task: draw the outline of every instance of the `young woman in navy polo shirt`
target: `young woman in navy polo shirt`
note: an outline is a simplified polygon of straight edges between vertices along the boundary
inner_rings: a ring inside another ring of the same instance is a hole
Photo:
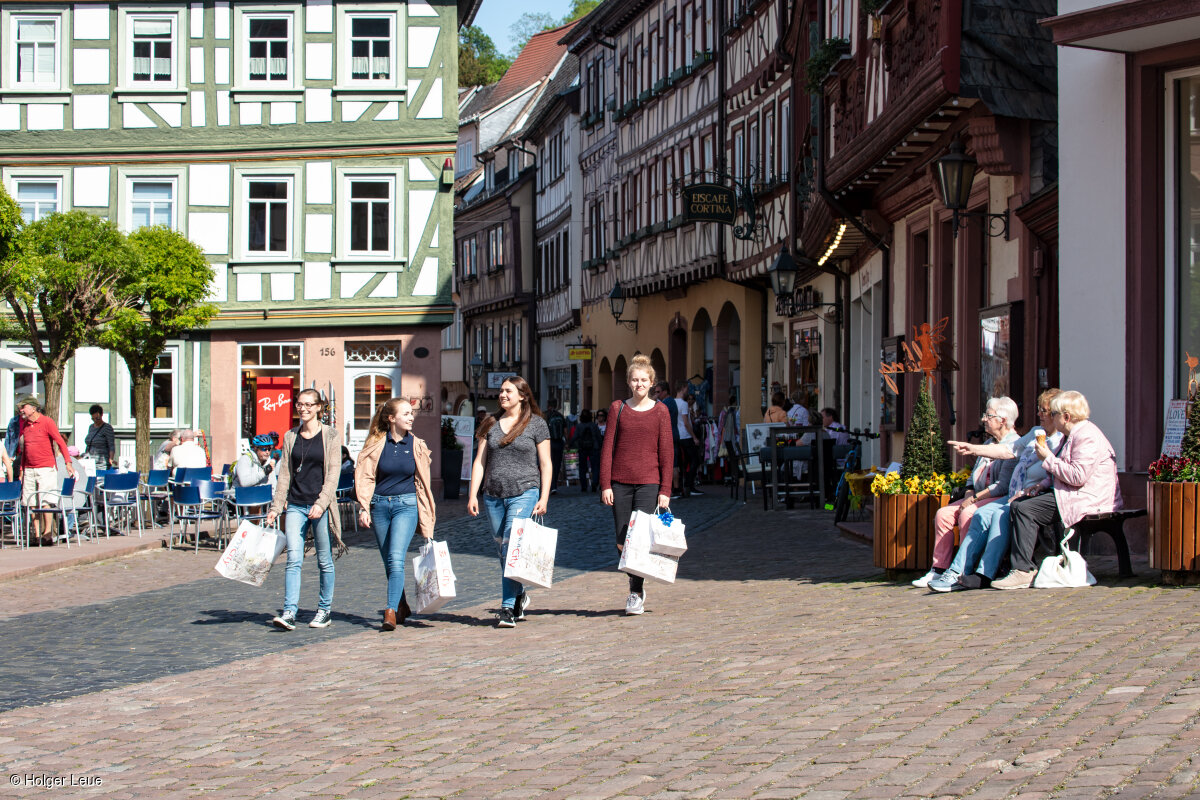
[[[355,493],[360,506],[360,522],[374,530],[387,578],[387,604],[380,630],[390,631],[403,624],[410,611],[404,595],[406,554],[415,531],[419,530],[426,540],[432,540],[435,522],[435,504],[430,483],[431,453],[425,442],[411,433],[416,413],[407,399],[392,398],[380,406],[370,425],[370,431],[355,468]]]

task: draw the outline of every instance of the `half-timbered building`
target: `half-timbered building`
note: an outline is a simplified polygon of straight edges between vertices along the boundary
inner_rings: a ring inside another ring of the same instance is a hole
[[[581,61],[581,161],[583,175],[584,269],[581,321],[584,338],[596,344],[590,403],[598,407],[627,394],[625,368],[634,352],[648,353],[659,374],[675,384],[687,380],[704,385],[704,408],[715,396],[721,404],[730,393],[758,393],[763,303],[760,289],[729,281],[723,229],[718,223],[688,221],[678,191],[688,184],[729,181],[723,157],[722,86],[724,56],[717,0],[610,0],[594,11],[564,39]],[[617,286],[627,299],[620,322],[615,321],[608,301]]]
[[[536,153],[525,146],[525,129],[542,96],[566,65],[566,49],[557,42],[570,29],[570,25],[533,35],[502,79],[489,90],[478,92],[477,100],[465,109],[460,142],[470,142],[478,166],[457,181],[455,215],[456,276],[463,327],[463,356],[468,362],[478,354],[484,365],[477,388],[480,400],[495,397],[505,376],[519,373],[536,386],[537,376],[529,371],[537,342],[532,340],[536,318],[536,252],[534,236],[536,217],[534,190]]]
[[[0,176],[29,221],[59,210],[83,209],[112,219],[127,231],[149,223],[173,226],[201,246],[217,273],[211,295],[221,311],[209,327],[169,343],[154,377],[151,424],[157,439],[178,426],[203,429],[215,464],[233,461],[250,436],[293,425],[292,398],[300,388],[315,385],[335,401],[334,416],[352,450],[362,441],[376,404],[396,394],[408,397],[431,411],[439,384],[439,330],[453,319],[449,277],[452,252],[451,175],[442,169],[454,155],[456,132],[456,33],[460,11],[468,19],[478,3],[435,0],[265,0],[250,5],[220,0],[64,3],[9,0],[0,11]],[[101,403],[119,435],[123,460],[132,461],[133,413],[125,364],[110,352],[85,347],[71,362],[58,415],[64,430],[81,438],[90,404]],[[12,413],[13,393],[38,387],[36,374],[6,374],[0,387],[0,415]],[[418,433],[436,437],[436,416],[418,417]]]

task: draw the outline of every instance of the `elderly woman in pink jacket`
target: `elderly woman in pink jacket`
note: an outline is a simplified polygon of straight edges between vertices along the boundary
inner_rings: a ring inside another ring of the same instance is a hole
[[[1040,538],[1050,552],[1057,552],[1057,543],[1047,538],[1044,530],[1048,527],[1069,529],[1087,514],[1109,512],[1122,507],[1114,450],[1100,429],[1088,419],[1090,411],[1086,398],[1078,391],[1065,391],[1053,398],[1050,404],[1052,418],[1065,436],[1053,452],[1043,441],[1035,445],[1044,470],[1052,480],[1053,493],[1044,493],[1012,501],[1011,512],[1013,536],[1010,548],[1011,571],[1005,578],[993,582],[992,587],[998,589],[1030,588],[1038,569],[1034,561],[1034,552]]]

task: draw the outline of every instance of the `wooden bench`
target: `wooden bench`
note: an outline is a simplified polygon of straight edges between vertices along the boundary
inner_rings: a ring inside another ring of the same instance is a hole
[[[1095,533],[1107,533],[1113,541],[1117,551],[1120,578],[1134,577],[1128,544],[1124,531],[1124,525],[1127,520],[1147,516],[1147,509],[1124,509],[1110,512],[1087,515],[1074,525],[1074,530],[1079,542],[1078,546],[1081,553],[1086,553],[1090,539]]]

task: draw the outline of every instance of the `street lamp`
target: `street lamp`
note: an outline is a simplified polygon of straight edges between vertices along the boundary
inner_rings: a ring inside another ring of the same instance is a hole
[[[637,320],[623,320],[622,317],[627,297],[626,291],[617,280],[610,294],[609,299],[610,309],[616,323],[624,326],[636,332],[637,328]]]
[[[484,363],[479,352],[476,353],[469,362],[469,367],[473,383],[472,402],[473,409],[476,414],[478,413],[478,402],[477,398],[478,392],[478,385],[484,369]]]
[[[936,177],[945,207],[952,211],[952,234],[955,239],[965,217],[979,217],[987,223],[982,232],[991,237],[1002,235],[1009,239],[1009,213],[1007,209],[1002,213],[970,212],[965,210],[969,204],[972,187],[978,164],[975,158],[967,154],[961,141],[957,140],[951,144],[948,152],[935,162]],[[1001,223],[999,230],[992,230],[995,222]]]
[[[801,249],[795,259],[786,248],[782,248],[768,270],[773,291],[776,297],[776,313],[781,316],[789,317],[795,314],[794,292],[797,276],[802,266],[807,271],[817,267],[817,262],[811,258]]]

